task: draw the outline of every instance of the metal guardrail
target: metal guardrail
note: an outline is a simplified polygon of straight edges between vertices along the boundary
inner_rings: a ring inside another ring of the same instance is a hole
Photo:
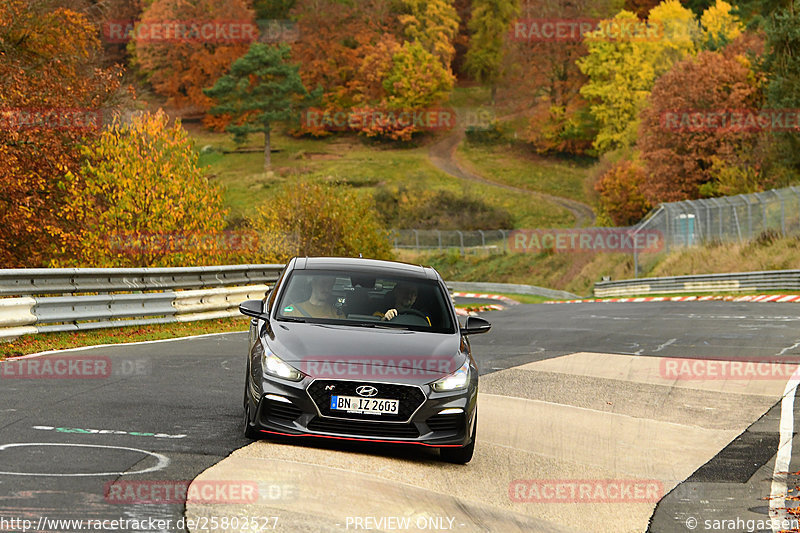
[[[77,269],[0,269],[0,295],[13,297],[0,299],[0,339],[10,339],[26,334],[84,330],[199,320],[238,316],[238,305],[246,299],[261,299],[271,283],[276,281],[284,265],[235,265],[229,266],[174,268]]]
[[[260,299],[279,275],[284,265],[262,264],[253,265],[171,268],[8,269],[0,269],[0,297],[0,316],[0,340],[15,338],[27,334],[85,330],[200,320],[238,316],[238,305],[246,299]],[[453,290],[541,295],[550,298],[578,298],[574,294],[527,285],[460,282],[451,282],[447,285]]]
[[[599,297],[611,297],[637,295],[683,293],[718,292],[771,291],[777,290],[800,291],[800,270],[779,270],[770,271],[699,275],[647,278],[599,282],[594,285],[594,296]]]
[[[255,265],[240,265],[170,268],[68,268],[0,269],[0,296],[24,296],[50,294],[73,294],[97,292],[121,292],[148,291],[172,289],[197,289],[271,283],[275,281],[283,265],[271,264],[259,264]]]

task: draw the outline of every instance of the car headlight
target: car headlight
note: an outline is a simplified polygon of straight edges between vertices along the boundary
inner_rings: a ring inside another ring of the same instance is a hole
[[[303,373],[290,366],[265,347],[262,356],[262,368],[268,375],[292,381],[299,381],[303,379],[304,375]]]
[[[430,384],[434,391],[441,392],[463,389],[467,387],[470,377],[470,362],[468,357],[463,365],[453,373]]]

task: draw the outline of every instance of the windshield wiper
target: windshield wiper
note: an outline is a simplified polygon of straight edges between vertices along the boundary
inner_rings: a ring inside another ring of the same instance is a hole
[[[284,317],[279,317],[276,319],[280,321],[295,322],[302,323],[306,323],[306,320],[303,318],[294,317],[286,316],[282,316]]]

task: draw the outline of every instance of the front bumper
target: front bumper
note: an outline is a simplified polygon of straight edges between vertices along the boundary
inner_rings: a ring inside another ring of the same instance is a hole
[[[336,380],[315,380],[308,378],[298,383],[266,379],[262,383],[262,392],[259,398],[253,398],[254,428],[266,434],[303,437],[315,437],[363,441],[410,444],[438,447],[454,447],[469,445],[477,399],[477,379],[473,380],[468,388],[458,391],[444,393],[434,392],[426,384],[422,386],[374,381]],[[346,388],[350,386],[371,385],[393,391],[387,397],[401,399],[401,412],[399,416],[382,415],[380,421],[373,416],[333,413],[325,408],[333,392],[321,393],[326,384]],[[419,400],[419,405],[412,403],[415,397]],[[408,413],[403,414],[404,406],[405,401]]]

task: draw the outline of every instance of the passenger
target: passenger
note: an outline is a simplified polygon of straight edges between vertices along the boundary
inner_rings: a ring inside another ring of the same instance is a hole
[[[311,285],[312,291],[310,297],[305,301],[294,304],[284,309],[284,315],[288,316],[314,318],[344,318],[342,311],[334,305],[333,300],[334,298],[332,290],[335,282],[335,277],[331,276],[319,275],[312,278]]]

